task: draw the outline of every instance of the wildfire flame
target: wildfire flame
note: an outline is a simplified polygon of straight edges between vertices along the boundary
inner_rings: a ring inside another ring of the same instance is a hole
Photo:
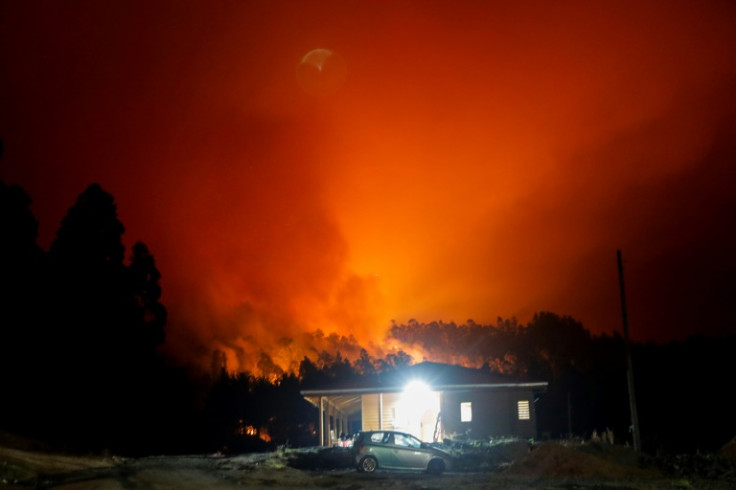
[[[414,322],[386,333],[380,344],[372,342],[363,345],[355,338],[334,333],[326,335],[320,330],[310,333],[303,333],[293,338],[284,338],[268,347],[242,340],[235,345],[220,343],[216,345],[219,358],[214,367],[232,372],[247,372],[275,383],[285,374],[298,374],[300,363],[306,358],[320,369],[337,360],[347,361],[359,370],[358,362],[364,355],[376,367],[383,359],[400,359],[411,364],[427,361],[451,364],[478,369],[486,364],[493,371],[501,373],[512,373],[519,367],[515,354],[507,352],[495,354],[477,348],[470,352],[453,343],[452,339],[461,329],[472,330],[472,334],[479,337],[491,335],[496,330],[492,327],[473,324],[459,327],[453,324],[421,324]],[[431,328],[445,329],[444,335],[421,335]],[[471,344],[478,346],[479,341],[471,340]],[[496,329],[505,328],[497,325]]]

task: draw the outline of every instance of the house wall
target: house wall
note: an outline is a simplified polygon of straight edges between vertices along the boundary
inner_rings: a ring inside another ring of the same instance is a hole
[[[387,430],[395,430],[399,428],[396,425],[397,405],[400,397],[400,393],[382,393],[382,421],[383,425],[382,429]]]
[[[408,418],[405,403],[402,409],[402,393],[383,393],[361,395],[361,402],[362,430],[397,430],[407,432],[427,441],[432,439],[439,408],[439,394],[435,393],[433,397],[425,408],[413,406]]]
[[[466,435],[469,439],[483,440],[502,437],[536,438],[536,418],[533,392],[521,389],[507,390],[483,390],[449,391],[442,392],[439,399],[443,437],[452,438]],[[414,428],[399,426],[397,419],[397,406],[401,398],[401,393],[362,394],[361,401],[362,430],[403,430],[414,433]],[[414,434],[425,440],[431,440],[436,415],[432,413],[430,418],[417,425],[428,430]],[[461,422],[460,406],[462,402],[472,402],[472,420],[468,422]],[[519,420],[517,401],[528,400],[530,416],[529,420]]]
[[[399,400],[400,394],[396,393],[384,393],[382,394],[367,394],[361,396],[362,414],[362,430],[392,430],[396,429],[396,407]]]
[[[534,399],[532,391],[520,390],[469,390],[467,391],[444,391],[441,398],[442,422],[445,437],[450,438],[467,435],[469,439],[484,440],[491,438],[506,437],[536,438],[536,418],[534,410]],[[524,400],[529,401],[530,420],[519,420],[517,401]],[[462,402],[472,402],[472,421],[462,423],[460,407]]]
[[[379,394],[367,394],[361,396],[361,407],[362,429],[363,431],[376,430],[380,430],[379,405]]]

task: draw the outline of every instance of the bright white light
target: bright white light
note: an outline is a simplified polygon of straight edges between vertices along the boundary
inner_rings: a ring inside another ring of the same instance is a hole
[[[395,422],[397,429],[406,431],[418,437],[423,440],[431,440],[435,428],[439,406],[439,397],[437,393],[432,391],[430,387],[425,383],[419,380],[413,380],[405,386],[397,405],[396,420]]]
[[[461,416],[461,422],[472,422],[472,402],[461,402],[460,406]]]
[[[404,410],[407,415],[416,417],[416,415],[422,413],[427,407],[432,406],[433,394],[428,385],[420,380],[413,380],[406,385],[402,394],[401,401]]]
[[[427,384],[419,380],[411,380],[405,387],[403,392],[405,398],[412,398],[416,397],[423,398],[427,396],[431,391]]]

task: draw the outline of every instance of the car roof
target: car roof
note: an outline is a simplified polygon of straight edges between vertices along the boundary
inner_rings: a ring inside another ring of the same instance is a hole
[[[357,434],[371,434],[380,433],[384,434],[388,433],[393,434],[399,434],[412,437],[419,439],[419,438],[407,432],[394,430],[370,430],[366,431],[361,431]]]

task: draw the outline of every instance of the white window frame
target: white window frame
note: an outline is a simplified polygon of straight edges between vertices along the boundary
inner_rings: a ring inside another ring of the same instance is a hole
[[[531,420],[531,413],[530,404],[529,400],[518,400],[517,403],[517,412],[518,420]]]
[[[468,402],[460,402],[460,421],[465,423],[472,422],[472,402],[466,401]]]

